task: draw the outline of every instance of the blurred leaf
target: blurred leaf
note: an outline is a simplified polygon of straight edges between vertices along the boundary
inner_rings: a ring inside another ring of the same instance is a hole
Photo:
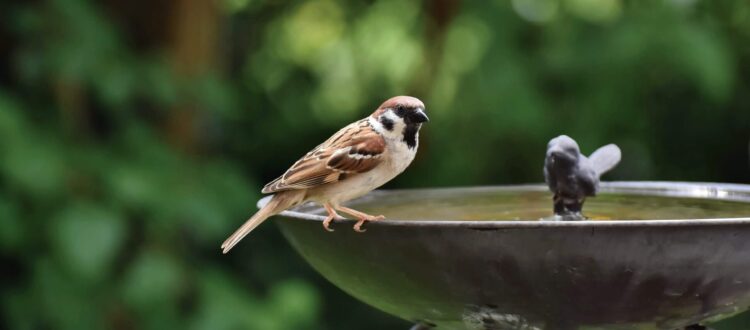
[[[165,197],[162,190],[163,185],[160,185],[160,178],[155,177],[153,170],[144,165],[138,164],[132,162],[115,164],[109,171],[107,178],[110,184],[109,188],[114,196],[125,204],[132,208],[139,209],[154,207]]]
[[[48,259],[36,260],[33,266],[32,292],[25,292],[25,294],[34,296],[35,305],[30,309],[36,313],[27,315],[32,318],[29,323],[39,325],[41,320],[55,328],[67,330],[101,328],[102,313],[91,313],[92,309],[103,312],[103,306],[97,305],[97,299],[86,285],[67,275]]]
[[[111,58],[111,62],[103,63],[100,70],[97,74],[97,79],[96,84],[99,88],[102,100],[110,107],[122,107],[132,98],[138,78],[133,70],[127,67],[128,63],[122,59],[116,58]]]
[[[696,81],[707,95],[715,99],[721,100],[726,99],[730,92],[733,84],[735,70],[733,66],[733,61],[727,51],[727,47],[721,37],[703,29],[694,28],[691,26],[686,26],[676,41],[678,49],[681,49],[680,56],[676,58]]]
[[[458,73],[462,73],[476,69],[488,46],[490,35],[489,29],[483,22],[474,20],[469,16],[463,16],[456,18],[446,36],[446,51],[444,55],[444,65],[443,69]]]
[[[62,149],[58,144],[45,137],[40,138],[29,133],[33,132],[23,132],[24,136],[15,137],[7,147],[3,156],[4,161],[0,165],[9,182],[13,182],[37,197],[47,197],[61,193],[65,178],[66,165]]]
[[[194,314],[191,328],[196,330],[203,329],[214,329],[218,330],[242,328],[247,329],[277,329],[273,324],[276,320],[262,310],[263,306],[255,303],[253,299],[248,296],[246,292],[237,289],[240,285],[223,274],[208,270],[202,273],[200,279],[200,293],[204,301],[201,309]]]
[[[61,260],[71,273],[75,274],[85,281],[105,278],[110,269],[114,258],[124,242],[126,227],[118,213],[90,204],[76,204],[68,207],[61,212],[54,221],[51,234],[55,243],[55,250]]]
[[[612,22],[620,16],[622,12],[622,5],[621,0],[565,0],[566,9],[567,9],[579,17],[588,21],[600,23]]]
[[[124,280],[123,287],[123,296],[125,300],[129,305],[142,311],[146,311],[157,306],[173,304],[176,300],[178,294],[183,284],[183,275],[181,267],[174,259],[174,257],[159,251],[147,249],[143,251],[129,268]]]
[[[206,178],[200,182],[194,182],[197,186],[180,190],[175,205],[174,216],[178,219],[183,219],[184,225],[192,229],[191,233],[201,241],[213,245],[217,240],[221,240],[234,226],[239,224],[256,211],[255,202],[259,197],[250,190],[255,184],[248,183],[246,179],[234,168],[228,164],[212,164],[205,166]]]
[[[243,10],[253,1],[249,0],[225,0],[223,1],[225,9],[231,13],[238,12]]]
[[[276,330],[293,329],[310,329],[316,320],[318,313],[317,307],[319,299],[315,290],[310,285],[298,280],[290,280],[282,282],[273,288],[270,294],[270,304],[265,304],[253,297],[243,290],[236,290],[242,287],[239,283],[225,276],[215,272],[205,272],[202,276],[201,291],[206,300],[205,308],[195,315],[193,329],[237,329],[235,328]]]
[[[164,107],[175,104],[180,98],[178,91],[178,86],[172,73],[167,64],[154,59],[149,59],[140,64],[141,74],[138,83],[139,91],[158,105]]]
[[[279,54],[299,64],[309,63],[317,58],[322,50],[331,45],[340,37],[345,28],[342,12],[338,3],[330,0],[315,0],[301,3],[283,22],[280,47]]]
[[[18,250],[24,239],[24,226],[16,205],[9,200],[0,195],[0,251],[5,252]]]
[[[234,95],[233,86],[226,84],[223,80],[213,76],[208,76],[196,80],[191,88],[191,94],[196,95],[197,99],[204,108],[209,109],[213,112],[221,115],[230,117],[237,114],[238,106],[236,103],[236,96]]]
[[[513,0],[512,3],[514,8],[519,15],[530,22],[541,23],[552,21],[557,16],[559,9],[559,0]]]
[[[297,280],[287,280],[273,287],[270,296],[270,301],[276,313],[280,314],[278,318],[286,321],[286,325],[283,329],[302,328],[314,323],[319,312],[320,299],[315,288],[305,281]]]
[[[12,143],[13,144],[22,139],[25,133],[25,124],[20,116],[22,112],[18,103],[14,100],[2,89],[0,89],[0,145],[2,148],[0,151],[6,148],[10,148]]]

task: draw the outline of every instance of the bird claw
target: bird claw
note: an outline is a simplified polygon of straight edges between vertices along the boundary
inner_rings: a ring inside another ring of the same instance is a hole
[[[324,206],[327,212],[328,212],[328,216],[326,218],[323,222],[323,226],[325,230],[329,232],[333,232],[335,230],[330,228],[330,224],[334,219],[338,220],[342,220],[345,218],[343,218],[337,214],[335,210],[332,206],[328,204],[324,204]]]
[[[330,225],[330,224],[334,218],[335,217],[327,217],[323,222],[323,227],[326,231],[331,232],[335,231],[329,227]]]
[[[370,221],[376,221],[385,219],[386,218],[382,215],[377,215],[379,216],[372,216],[364,218],[359,219],[359,220],[353,227],[354,231],[361,233],[366,231],[366,229],[361,229],[361,227],[365,222]]]

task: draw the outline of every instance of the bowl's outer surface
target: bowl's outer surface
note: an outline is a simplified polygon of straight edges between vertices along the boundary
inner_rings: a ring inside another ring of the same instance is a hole
[[[577,222],[519,222],[497,221],[467,222],[414,222],[386,221],[368,224],[366,234],[355,233],[347,224],[336,223],[332,234],[322,230],[319,217],[302,216],[295,212],[286,212],[279,223],[286,237],[305,259],[328,280],[355,297],[386,312],[410,321],[435,324],[442,329],[674,329],[714,317],[725,316],[748,309],[750,301],[750,219]],[[735,185],[702,184],[709,192],[732,188],[731,196],[741,196],[748,187]],[[617,184],[609,184],[606,189],[617,190]]]

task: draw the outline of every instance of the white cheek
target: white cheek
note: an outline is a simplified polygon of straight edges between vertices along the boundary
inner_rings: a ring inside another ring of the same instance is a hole
[[[368,121],[371,127],[377,132],[381,133],[386,130],[385,129],[378,119],[372,117],[368,117]]]
[[[403,136],[403,132],[406,126],[406,125],[403,119],[394,113],[390,110],[385,112],[382,116],[392,121],[393,123],[393,129],[389,131],[385,129],[384,135],[394,138],[400,138]]]

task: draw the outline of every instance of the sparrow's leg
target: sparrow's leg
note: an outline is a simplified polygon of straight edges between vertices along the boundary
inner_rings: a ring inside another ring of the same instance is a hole
[[[349,208],[341,206],[337,206],[338,210],[353,216],[359,220],[353,227],[355,231],[360,232],[366,231],[360,227],[367,221],[375,221],[385,219],[383,215],[374,216]]]
[[[330,223],[336,218],[341,218],[337,213],[332,205],[328,203],[324,203],[323,205],[326,210],[328,214],[327,218],[323,221],[323,226],[325,230],[331,232],[335,230],[329,228]]]

